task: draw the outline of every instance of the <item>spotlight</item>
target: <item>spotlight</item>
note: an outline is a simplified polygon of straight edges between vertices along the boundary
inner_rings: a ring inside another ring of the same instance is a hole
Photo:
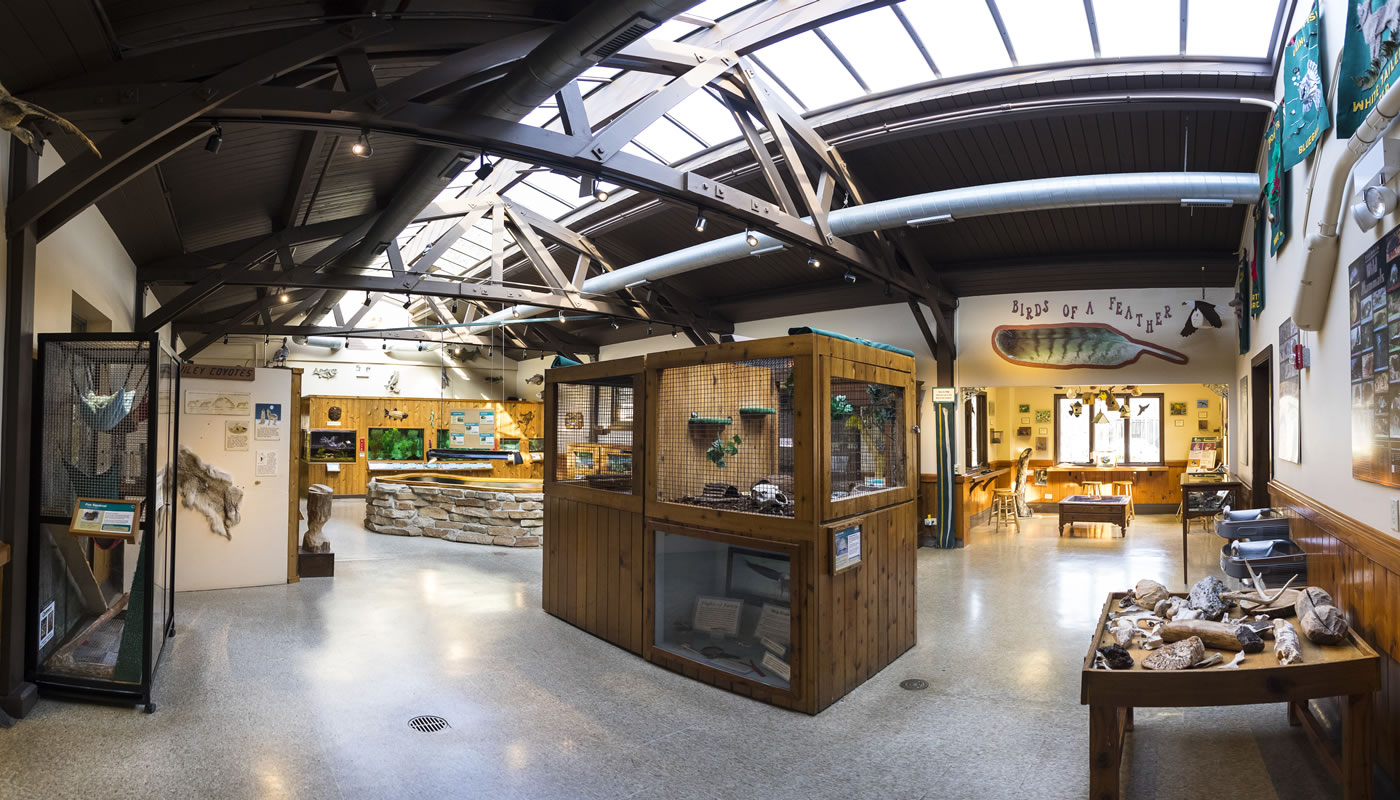
[[[373,154],[373,149],[370,142],[368,129],[362,129],[361,133],[356,141],[351,147],[352,154],[358,157],[367,158]]]
[[[475,171],[475,175],[478,180],[485,180],[490,177],[496,166],[489,161],[487,153],[482,152],[481,157],[482,165]]]
[[[279,301],[284,304],[288,303],[290,299],[289,296],[284,289],[279,295]]]
[[[809,251],[809,256],[807,260],[807,266],[814,268],[819,268],[821,265],[821,261],[814,251]]]
[[[613,330],[618,330],[620,326],[616,319],[610,319],[610,328]]]
[[[848,270],[843,274],[843,279],[848,283],[855,283],[857,279],[855,274]]]
[[[223,340],[223,345],[228,345],[229,343],[229,337],[226,335]]]
[[[647,334],[648,336],[652,335],[653,331],[653,327],[651,323],[649,322],[647,330]]]
[[[363,305],[367,307],[371,305],[372,303],[370,292],[369,293],[367,290]]]
[[[558,322],[562,324],[566,321],[564,315],[561,311],[558,317]]]
[[[1362,192],[1362,202],[1356,203],[1352,208],[1352,216],[1362,230],[1370,230],[1396,207],[1396,193],[1383,185],[1373,185],[1365,188]]]
[[[405,309],[409,309],[412,302],[412,298],[407,296],[402,306]]]
[[[586,193],[590,194],[599,202],[604,202],[608,199],[609,195],[608,191],[604,188],[600,180],[596,178],[590,177],[582,185]]]
[[[455,316],[458,312],[458,303],[454,300],[451,304],[450,309],[451,313]]]
[[[698,212],[694,227],[697,233],[703,233],[707,227],[708,221],[703,212]]]
[[[756,247],[759,242],[756,234],[750,229],[746,229],[745,234],[745,239],[749,247]]]
[[[221,126],[215,122],[214,129],[206,141],[205,148],[207,152],[214,154],[218,153],[223,143]]]
[[[675,339],[678,335],[678,330],[674,325],[673,328],[671,335]]]
[[[513,318],[519,318],[520,314],[518,307],[513,306],[510,310]]]
[[[381,340],[381,349],[387,351],[387,340]]]

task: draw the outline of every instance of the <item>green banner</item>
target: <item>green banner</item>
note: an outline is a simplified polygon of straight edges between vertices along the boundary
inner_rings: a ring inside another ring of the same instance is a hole
[[[1285,47],[1283,69],[1285,78],[1283,110],[1287,122],[1283,125],[1282,168],[1287,171],[1303,160],[1314,148],[1330,125],[1330,119],[1324,95],[1324,86],[1321,69],[1319,17],[1318,4],[1314,2],[1304,25],[1295,32]]]
[[[1270,233],[1269,244],[1270,255],[1276,254],[1287,240],[1288,209],[1287,176],[1284,165],[1283,134],[1283,115],[1276,110],[1272,115],[1266,139],[1268,156],[1267,175],[1268,216]]]
[[[1257,318],[1264,310],[1265,300],[1265,283],[1264,279],[1265,261],[1265,235],[1264,231],[1266,198],[1262,195],[1259,202],[1255,206],[1253,216],[1253,236],[1254,252],[1252,256],[1250,279],[1250,315]]]
[[[1382,95],[1397,78],[1396,66],[1400,59],[1400,0],[1358,0],[1348,3],[1347,24],[1337,94],[1337,138],[1349,138]]]
[[[1235,299],[1231,304],[1235,309],[1239,338],[1239,353],[1246,356],[1250,351],[1250,318],[1244,307],[1250,294],[1250,262],[1247,250],[1239,264],[1237,279],[1237,290]]]

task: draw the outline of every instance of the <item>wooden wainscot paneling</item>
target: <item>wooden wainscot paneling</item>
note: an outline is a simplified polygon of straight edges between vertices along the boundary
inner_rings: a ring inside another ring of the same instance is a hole
[[[1329,591],[1337,607],[1344,612],[1350,625],[1381,654],[1382,690],[1374,695],[1373,762],[1388,774],[1392,782],[1400,782],[1400,539],[1361,523],[1283,483],[1274,480],[1268,484],[1271,506],[1285,509],[1291,517],[1291,536],[1308,555],[1308,583]],[[1337,700],[1328,700],[1334,711],[1338,710]]]
[[[642,514],[546,494],[545,502],[544,571],[542,582],[542,606],[545,611],[600,638],[639,655],[643,652],[644,527]]]

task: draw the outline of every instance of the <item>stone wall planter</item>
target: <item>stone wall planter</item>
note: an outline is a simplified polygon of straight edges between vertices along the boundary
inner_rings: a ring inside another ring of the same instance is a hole
[[[367,486],[365,528],[386,535],[425,536],[451,541],[512,547],[537,547],[541,545],[543,533],[543,493],[537,490],[501,489],[442,486],[417,483],[372,479]]]

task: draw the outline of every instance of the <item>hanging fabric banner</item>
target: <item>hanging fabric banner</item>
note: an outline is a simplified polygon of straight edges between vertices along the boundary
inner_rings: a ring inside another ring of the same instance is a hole
[[[1265,244],[1264,221],[1267,197],[1262,195],[1254,207],[1253,222],[1254,251],[1251,262],[1250,285],[1250,315],[1257,318],[1263,312],[1265,301],[1265,283],[1264,279],[1265,261]]]
[[[1283,125],[1282,168],[1289,171],[1314,149],[1330,125],[1330,119],[1324,95],[1320,64],[1320,22],[1318,4],[1314,1],[1305,24],[1293,34],[1285,49],[1283,69],[1285,77],[1283,110],[1286,121]]]
[[[1269,251],[1271,255],[1276,254],[1287,240],[1288,206],[1287,183],[1287,175],[1284,164],[1283,131],[1283,115],[1277,110],[1271,115],[1272,119],[1268,131],[1268,153],[1267,172],[1268,216],[1270,232]]]
[[[1237,290],[1235,298],[1231,303],[1235,310],[1239,339],[1239,353],[1246,356],[1250,351],[1250,319],[1245,307],[1250,295],[1250,258],[1247,250],[1239,263],[1237,279]]]
[[[1358,0],[1348,3],[1348,13],[1337,95],[1337,138],[1350,138],[1374,105],[1400,74],[1395,70],[1400,58],[1400,9],[1400,0]]]
[[[955,535],[953,501],[955,476],[953,470],[955,446],[955,435],[953,424],[956,402],[934,402],[933,407],[935,418],[936,471],[938,499],[938,511],[936,544],[938,548],[950,549],[957,546]]]

